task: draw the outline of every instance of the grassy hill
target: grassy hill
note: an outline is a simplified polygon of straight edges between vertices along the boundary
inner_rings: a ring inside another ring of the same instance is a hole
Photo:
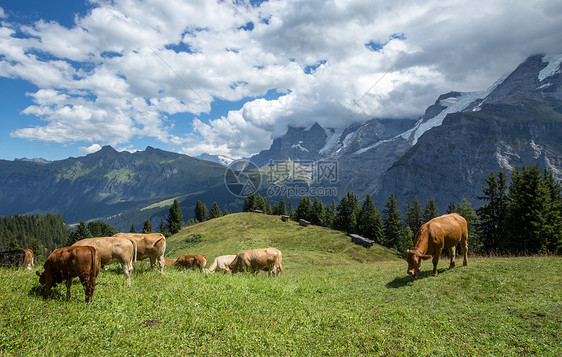
[[[207,256],[209,266],[215,257],[228,254],[235,254],[242,250],[248,249],[272,247],[280,249],[283,254],[283,265],[285,269],[304,268],[314,266],[357,264],[366,262],[389,261],[400,260],[395,251],[376,245],[369,249],[354,244],[345,233],[318,226],[301,227],[296,221],[284,222],[277,216],[272,216],[254,213],[235,213],[188,227],[168,239],[166,257],[175,258],[183,254],[203,254]]]

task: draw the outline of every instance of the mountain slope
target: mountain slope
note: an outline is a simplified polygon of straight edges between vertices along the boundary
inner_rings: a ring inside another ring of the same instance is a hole
[[[137,211],[158,202],[188,194],[198,193],[202,195],[223,186],[224,169],[221,165],[149,147],[145,150],[133,153],[115,151],[109,145],[97,152],[86,156],[47,163],[0,161],[0,215],[52,212],[59,213],[69,222],[108,217],[133,209]]]

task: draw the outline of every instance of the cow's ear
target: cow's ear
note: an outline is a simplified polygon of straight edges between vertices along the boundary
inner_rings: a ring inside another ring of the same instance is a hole
[[[421,259],[426,260],[432,258],[432,256],[430,255],[421,255],[421,257],[420,255]]]

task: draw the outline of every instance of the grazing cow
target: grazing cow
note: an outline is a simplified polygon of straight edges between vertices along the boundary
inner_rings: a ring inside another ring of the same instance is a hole
[[[239,252],[229,266],[228,270],[233,273],[248,271],[248,270],[254,273],[258,273],[261,270],[267,271],[271,274],[277,275],[283,272],[282,264],[282,252],[275,248],[267,248],[263,249],[252,249]]]
[[[31,249],[24,249],[22,250],[15,250],[0,252],[0,265],[7,266],[22,266],[29,270],[31,270],[34,265],[33,253]]]
[[[174,264],[178,268],[189,268],[193,269],[198,268],[202,273],[206,264],[206,256],[198,254],[194,255],[187,254],[179,257]]]
[[[164,266],[167,267],[174,265],[177,260],[178,259],[165,259]]]
[[[442,249],[449,249],[450,259],[450,269],[455,266],[455,260],[456,246],[460,241],[463,254],[463,265],[466,266],[468,261],[467,256],[468,246],[467,241],[468,237],[467,222],[463,217],[455,213],[451,213],[435,218],[422,225],[415,237],[413,250],[407,250],[408,273],[414,280],[421,265],[421,261],[433,258],[433,275],[437,277],[437,266]]]
[[[230,265],[236,256],[237,255],[225,255],[217,257],[216,257],[213,262],[209,269],[206,270],[207,273],[213,273],[218,270],[221,271],[221,270],[226,273],[228,270],[229,265]]]
[[[131,282],[130,278],[133,267],[133,262],[135,259],[137,249],[136,247],[136,243],[126,238],[118,237],[98,237],[96,238],[89,238],[80,240],[74,243],[73,246],[92,246],[98,249],[101,255],[101,262],[102,266],[116,262],[120,263],[126,278],[127,285],[130,286]]]
[[[101,257],[100,253],[96,248],[89,246],[70,246],[56,249],[49,255],[44,265],[44,272],[35,271],[39,278],[40,284],[44,285],[43,297],[46,298],[51,287],[61,283],[65,280],[67,281],[67,291],[66,300],[70,299],[72,279],[78,276],[85,290],[85,301],[87,304],[91,303],[101,265]]]
[[[160,233],[152,233],[148,234],[136,233],[117,233],[112,237],[123,237],[132,240],[134,240],[137,246],[137,261],[143,260],[149,258],[151,264],[151,268],[155,267],[157,261],[160,268],[160,272],[163,273],[164,265],[164,255],[166,248],[166,240],[164,235]],[[134,268],[136,272],[136,263]]]

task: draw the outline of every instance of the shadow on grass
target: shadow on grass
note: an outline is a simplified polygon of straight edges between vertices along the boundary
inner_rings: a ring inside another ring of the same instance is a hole
[[[60,300],[65,300],[66,296],[66,284],[62,284],[58,284],[57,287],[51,287],[50,291],[49,291],[47,299]],[[39,298],[43,298],[44,287],[41,285],[36,285],[30,289],[29,294],[30,296],[34,296]],[[64,290],[62,293],[59,289],[59,285],[62,285]]]
[[[424,279],[429,277],[433,277],[432,272],[432,270],[424,270],[426,271],[419,272],[416,280],[412,281],[411,277],[407,275],[403,277],[396,278],[392,281],[386,284],[387,289],[388,288],[400,288],[409,285],[409,283],[413,283],[414,281]],[[449,269],[438,269],[438,276],[444,272],[448,270]]]

